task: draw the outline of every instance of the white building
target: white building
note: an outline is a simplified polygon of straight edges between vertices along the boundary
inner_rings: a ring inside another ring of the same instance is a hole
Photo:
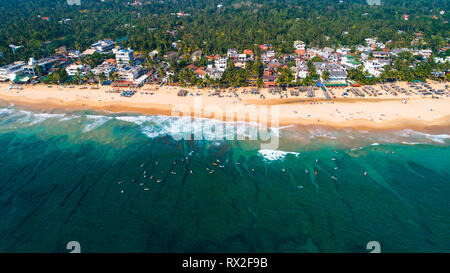
[[[112,64],[107,62],[103,62],[103,63],[96,67],[92,69],[92,72],[96,75],[103,74],[107,77],[109,76],[111,72],[117,72],[118,70],[115,65]]]
[[[12,81],[18,76],[22,74],[23,67],[27,64],[26,63],[22,61],[20,61],[1,67],[0,68],[0,81],[8,81],[8,80]]]
[[[294,42],[294,48],[297,50],[305,50],[306,48],[306,46],[304,42],[299,40],[295,41]]]
[[[345,70],[341,65],[333,63],[319,62],[315,62],[314,65],[317,73],[321,74],[325,71],[331,72],[334,71],[345,71]]]
[[[91,45],[93,49],[94,49],[99,53],[101,53],[109,51],[113,49],[114,47],[114,42],[111,40],[101,40]]]
[[[68,75],[70,76],[74,76],[78,73],[83,76],[87,74],[90,70],[90,68],[88,65],[78,64],[80,65],[74,64],[72,64],[65,69]]]
[[[345,55],[349,53],[350,53],[351,49],[346,47],[342,47],[340,48],[339,48],[335,51],[338,53],[343,54],[341,55]]]
[[[23,67],[23,74],[30,76],[34,76],[38,75],[38,71],[36,69],[37,66],[40,67],[42,73],[45,74],[49,71],[58,60],[58,59],[48,57],[50,58],[44,58],[36,61],[34,58],[30,58],[28,62],[28,64]]]
[[[376,58],[381,59],[385,59],[389,58],[390,54],[390,52],[386,51],[373,51],[372,54],[373,57]]]
[[[224,58],[223,57],[215,59],[215,66],[219,71],[224,72],[226,70],[227,66],[228,58]]]
[[[345,55],[342,57],[341,64],[351,68],[358,68],[360,64],[359,62],[355,61],[354,57],[352,56]]]
[[[114,49],[113,51],[115,54],[116,61],[119,66],[122,65],[128,65],[134,61],[134,54],[133,56],[134,51],[132,49],[128,48],[129,49]]]
[[[309,73],[307,63],[303,61],[299,61],[297,62],[296,63],[296,68],[295,66],[296,72],[295,76],[296,74],[297,79],[301,79],[305,78],[308,74]]]
[[[329,74],[328,81],[333,82],[345,82],[347,78],[347,72],[345,71],[330,71]]]
[[[418,54],[425,58],[429,58],[432,54],[433,53],[431,49],[423,49],[421,50],[420,51],[419,49]]]
[[[237,50],[235,49],[228,49],[227,53],[227,57],[230,58],[237,58],[239,54]]]
[[[435,57],[434,60],[436,63],[441,63],[450,62],[450,56],[446,56],[446,58]]]
[[[376,77],[378,77],[384,71],[383,67],[390,64],[390,60],[376,59],[372,59],[374,60],[367,60],[363,63],[364,65],[364,71]]]
[[[238,54],[237,59],[239,61],[243,62],[247,62],[247,54]]]
[[[377,38],[366,38],[365,41],[368,46],[375,44],[376,44],[377,40]]]
[[[143,75],[144,74],[144,70],[139,66],[126,66],[122,68],[121,68],[118,73],[119,75],[119,80],[122,81],[133,82]]]

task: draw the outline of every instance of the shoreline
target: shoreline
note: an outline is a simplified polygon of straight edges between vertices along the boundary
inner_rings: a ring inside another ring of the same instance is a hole
[[[257,95],[243,94],[238,101],[230,96],[221,98],[207,95],[208,89],[198,89],[175,87],[161,87],[151,95],[144,94],[149,87],[155,89],[155,86],[146,85],[137,94],[130,98],[121,97],[116,93],[106,93],[111,87],[103,86],[98,89],[80,89],[83,85],[72,88],[54,86],[50,88],[41,84],[33,86],[24,86],[22,90],[7,90],[8,84],[0,84],[0,99],[6,102],[41,110],[57,109],[74,111],[79,110],[91,110],[104,111],[112,113],[132,113],[148,115],[165,115],[170,116],[175,106],[181,106],[190,111],[190,117],[196,117],[194,109],[208,112],[211,108],[226,113],[227,107],[235,108],[238,113],[244,111],[250,112],[257,107],[278,108],[278,121],[274,122],[279,126],[299,125],[304,126],[321,126],[342,129],[350,128],[364,130],[415,129],[430,131],[435,131],[450,125],[450,98],[443,97],[439,99],[412,97],[407,98],[407,104],[402,103],[403,96],[395,97],[391,96],[360,98],[356,97],[336,98],[329,100],[319,97],[313,99],[304,97],[278,98],[270,94],[263,93],[266,99],[259,99]],[[226,121],[245,121],[259,122],[259,119],[249,118],[248,114],[239,119],[224,113],[222,116],[204,115],[200,117]],[[200,96],[186,97],[179,97],[176,92],[181,89],[186,89],[192,92],[202,92]],[[203,104],[195,105],[199,100]],[[268,125],[273,125],[269,118]]]

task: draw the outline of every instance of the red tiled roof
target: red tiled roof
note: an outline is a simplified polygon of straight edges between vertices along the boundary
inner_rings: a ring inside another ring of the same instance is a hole
[[[205,75],[206,73],[204,69],[202,68],[200,68],[196,70],[195,71],[194,73],[198,75]]]
[[[295,54],[296,53],[301,56],[302,56],[306,54],[306,50],[295,50]]]

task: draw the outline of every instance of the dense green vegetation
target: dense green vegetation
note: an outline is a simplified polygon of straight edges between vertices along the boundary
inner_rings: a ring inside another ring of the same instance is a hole
[[[423,32],[425,43],[422,47],[438,48],[445,44],[449,33],[448,17],[450,1],[432,0],[397,0],[383,1],[383,6],[369,6],[365,0],[346,0],[341,3],[337,0],[250,0],[246,1],[228,0],[186,0],[142,1],[150,4],[138,6],[127,5],[128,0],[81,0],[81,6],[69,6],[66,0],[1,0],[0,5],[0,50],[4,56],[0,60],[2,64],[32,56],[36,58],[49,55],[59,46],[63,45],[82,50],[99,39],[109,38],[116,39],[127,37],[123,42],[125,46],[130,46],[139,51],[148,52],[156,48],[163,52],[173,51],[172,43],[178,41],[179,50],[184,53],[191,53],[200,48],[206,54],[223,53],[229,48],[234,47],[239,49],[254,48],[254,44],[269,43],[279,52],[293,52],[292,41],[299,39],[303,40],[310,46],[315,45],[319,46],[348,45],[363,43],[365,38],[375,36],[381,41],[394,40],[397,46],[407,46],[414,37],[414,33]],[[13,54],[9,46],[11,44],[24,46]],[[191,16],[178,17],[174,14],[181,11]],[[409,14],[409,21],[402,20],[403,14]],[[447,14],[441,15],[439,10],[446,10]],[[49,17],[49,21],[43,20],[42,17]],[[224,7],[218,8],[219,3]]]

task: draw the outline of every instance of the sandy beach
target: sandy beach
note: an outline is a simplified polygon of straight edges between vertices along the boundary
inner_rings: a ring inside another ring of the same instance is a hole
[[[251,87],[222,90],[221,97],[210,95],[215,91],[211,89],[184,88],[168,86],[146,85],[138,90],[133,97],[123,97],[110,86],[101,86],[93,88],[89,86],[69,86],[23,85],[18,89],[10,89],[11,83],[0,83],[0,99],[6,102],[44,109],[82,110],[87,109],[115,112],[130,112],[154,115],[170,115],[178,112],[173,109],[189,109],[192,116],[197,116],[202,111],[201,117],[231,120],[227,110],[232,108],[238,113],[246,112],[251,113],[255,107],[272,109],[277,108],[276,115],[276,122],[280,126],[296,124],[303,125],[318,125],[343,128],[378,129],[411,128],[420,128],[425,129],[450,125],[450,102],[449,91],[444,83],[427,83],[434,89],[445,90],[444,94],[434,98],[430,95],[423,95],[414,91],[412,87],[405,82],[397,82],[396,87],[412,91],[395,95],[384,90],[381,85],[374,85],[370,87],[379,95],[361,97],[346,91],[354,87],[328,89],[333,95],[331,99],[326,99],[321,89],[315,90],[315,98],[307,97],[306,92],[302,92],[297,96],[292,96],[290,91],[295,89],[287,89],[287,97],[281,98],[279,94],[271,94],[268,89],[261,89],[260,94],[250,94]],[[247,113],[244,120],[251,121],[261,121]],[[188,95],[184,97],[176,95],[181,89],[188,90]],[[210,114],[204,112],[220,112],[224,115]],[[363,87],[358,87],[357,90],[363,92]]]

